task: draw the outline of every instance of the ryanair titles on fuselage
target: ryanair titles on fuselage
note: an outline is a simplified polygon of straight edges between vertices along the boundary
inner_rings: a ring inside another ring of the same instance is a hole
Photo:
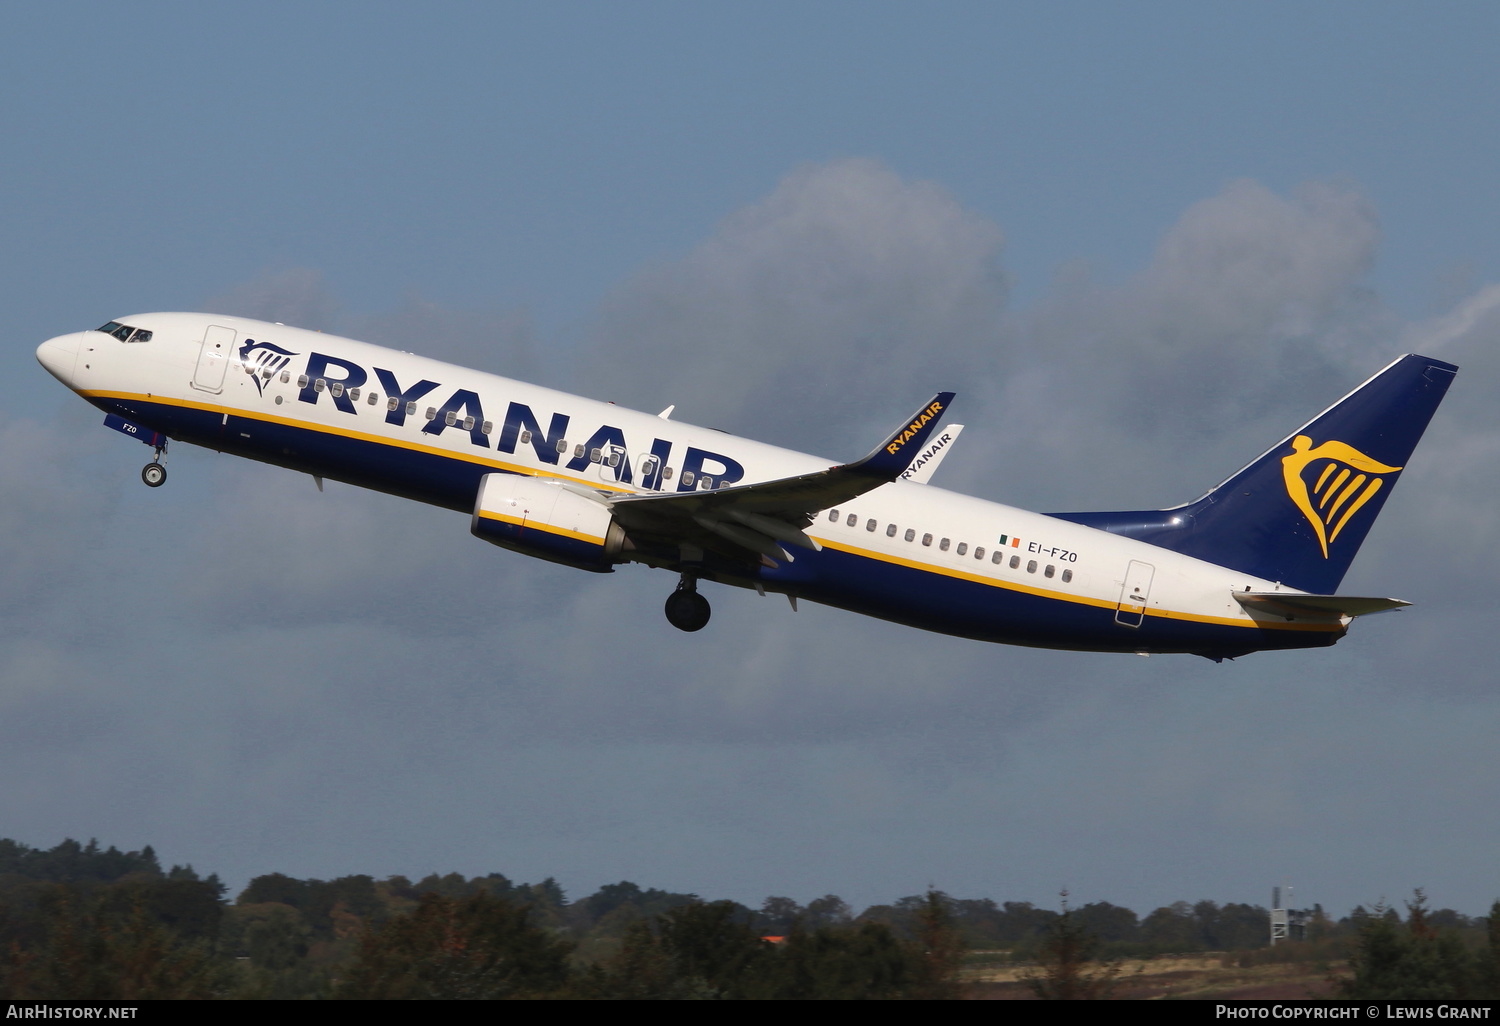
[[[429,415],[422,433],[438,436],[450,428],[468,435],[471,445],[513,454],[519,445],[530,445],[540,462],[578,473],[587,470],[591,463],[608,465],[610,454],[620,455],[613,468],[615,481],[657,491],[669,482],[672,442],[653,437],[648,451],[651,458],[641,462],[641,481],[635,482],[630,458],[643,450],[628,445],[622,428],[607,424],[600,425],[580,444],[561,446],[569,434],[570,415],[553,412],[545,429],[530,405],[509,401],[495,442],[492,446],[481,395],[460,387]],[[402,385],[393,372],[376,366],[369,370],[344,357],[311,352],[297,399],[315,405],[325,394],[340,412],[357,416],[359,409],[351,392],[366,386],[372,372],[387,401],[367,410],[383,413],[386,424],[401,428],[420,402],[444,386],[426,378]],[[730,456],[688,445],[676,474],[676,491],[685,492],[704,487],[726,487],[743,479],[744,467]],[[247,338],[246,347],[256,344]]]

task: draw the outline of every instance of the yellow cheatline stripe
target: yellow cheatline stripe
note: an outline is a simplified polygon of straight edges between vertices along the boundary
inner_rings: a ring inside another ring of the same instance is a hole
[[[528,523],[524,518],[514,517],[482,510],[479,514],[481,519],[494,520],[524,528],[562,536],[602,546],[605,542],[604,538],[581,533],[547,524],[532,522]]]
[[[79,391],[81,396],[147,402],[214,413],[228,413],[248,420],[266,422],[459,460],[527,476],[555,478],[624,494],[636,494],[629,489],[479,456],[362,432],[219,405],[213,405],[161,395],[99,391]],[[1117,608],[1117,603],[1009,582],[864,549],[819,537],[819,543],[839,551],[932,573],[1041,597],[1107,609]],[[1260,627],[1272,629],[1325,631],[1342,629],[1342,625],[1275,623],[1206,616],[1168,610],[1147,609],[1147,616],[1241,627]],[[601,545],[602,539],[564,531],[553,531]]]
[[[1117,609],[1119,603],[1006,581],[870,550],[815,536],[822,545],[857,556],[1030,595],[1104,609]],[[1179,611],[1147,608],[1145,616],[1253,629],[1257,628],[1302,631],[1331,631],[1343,629],[1342,624],[1298,623],[1279,623],[1193,614]]]
[[[250,412],[234,407],[212,405],[160,395],[116,392],[81,391],[82,396],[144,402],[221,414],[228,414],[248,420],[281,425],[322,434],[328,434],[458,460],[526,476],[552,478],[624,494],[635,494],[632,490],[620,486],[498,460],[470,453],[449,450],[415,442],[258,412]]]

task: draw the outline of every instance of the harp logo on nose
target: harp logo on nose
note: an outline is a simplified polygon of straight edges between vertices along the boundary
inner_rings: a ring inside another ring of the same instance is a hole
[[[239,351],[240,362],[254,375],[253,379],[259,392],[263,393],[264,382],[287,366],[292,356],[297,355],[270,343],[260,342],[247,338]]]

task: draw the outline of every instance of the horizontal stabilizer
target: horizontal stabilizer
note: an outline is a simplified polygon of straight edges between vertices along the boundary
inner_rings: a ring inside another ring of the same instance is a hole
[[[1327,595],[1315,595],[1275,592],[1236,592],[1232,595],[1247,611],[1268,613],[1291,618],[1330,618],[1355,617],[1410,606],[1410,602],[1392,598]]]

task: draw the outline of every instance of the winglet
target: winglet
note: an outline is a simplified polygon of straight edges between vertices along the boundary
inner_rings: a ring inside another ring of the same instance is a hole
[[[919,410],[868,456],[854,463],[846,465],[843,469],[863,475],[889,481],[895,480],[907,469],[935,431],[955,396],[954,392],[941,392]]]
[[[924,484],[929,482],[933,474],[963,429],[965,425],[953,424],[937,433],[928,446],[919,451],[910,464],[900,475],[902,479],[914,483]]]

